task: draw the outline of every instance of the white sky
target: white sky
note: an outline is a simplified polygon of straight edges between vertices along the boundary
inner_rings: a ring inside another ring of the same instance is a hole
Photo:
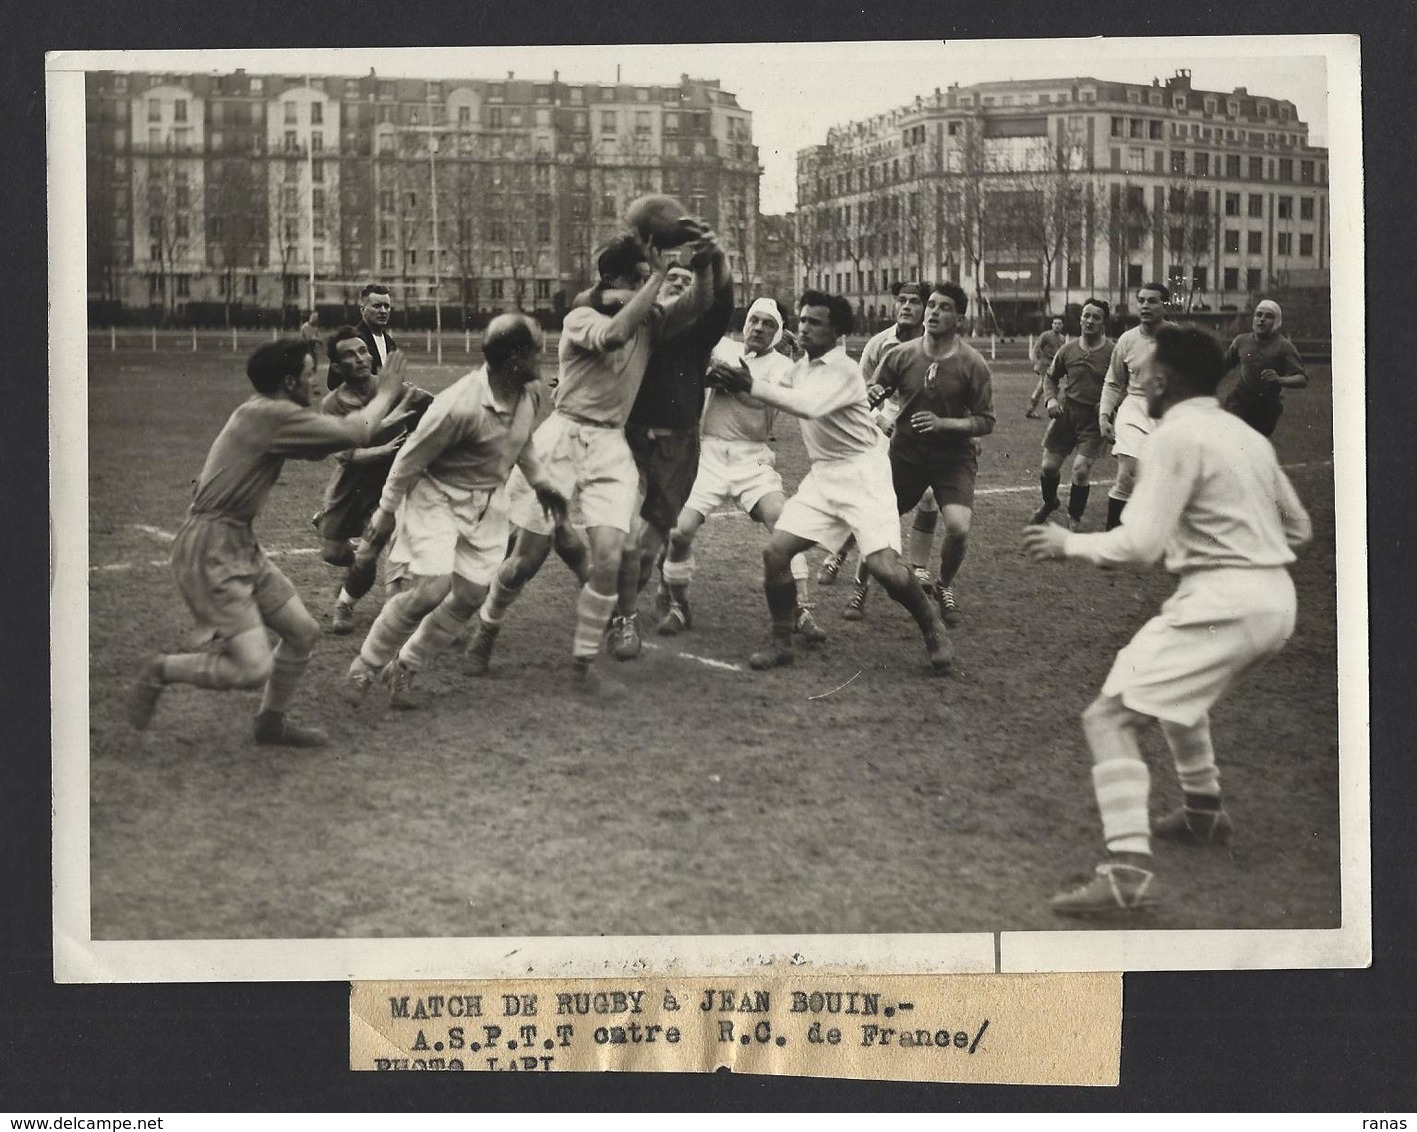
[[[794,206],[796,152],[824,140],[827,127],[891,109],[939,87],[993,80],[1083,76],[1146,83],[1189,67],[1195,88],[1226,91],[1245,85],[1251,93],[1293,100],[1315,144],[1327,144],[1328,71],[1324,53],[1345,48],[1344,37],[1274,37],[1127,39],[685,45],[571,46],[545,47],[72,53],[51,59],[50,68],[213,71],[244,67],[252,72],[362,74],[372,68],[389,77],[499,77],[512,70],[521,78],[547,78],[556,69],[564,82],[613,82],[619,65],[625,83],[676,84],[681,73],[719,80],[753,116],[753,134],[764,170],[760,204],[765,213],[785,212]]]

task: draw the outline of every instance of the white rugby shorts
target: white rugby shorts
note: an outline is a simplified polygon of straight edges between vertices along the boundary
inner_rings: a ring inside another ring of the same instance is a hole
[[[1123,398],[1115,413],[1114,420],[1115,439],[1112,447],[1113,455],[1140,458],[1145,439],[1155,427],[1158,422],[1147,413],[1145,397],[1129,394]]]
[[[839,547],[848,533],[855,534],[861,558],[883,549],[901,550],[900,524],[889,458],[883,445],[866,452],[843,459],[814,462],[795,495],[787,501],[775,527],[827,547]]]
[[[706,516],[723,504],[732,501],[745,513],[750,513],[766,495],[783,491],[783,482],[775,467],[775,451],[765,442],[722,439],[704,436],[701,440],[699,467],[686,507]]]
[[[1118,654],[1101,690],[1104,696],[1119,696],[1127,707],[1142,714],[1190,727],[1199,723],[1238,677],[1279,651],[1293,633],[1296,613],[1295,589],[1284,567],[1233,568],[1196,571],[1183,576],[1175,592]]]
[[[396,536],[389,549],[389,580],[411,575],[417,577],[442,577],[456,575],[481,586],[488,586],[506,554],[509,529],[505,489],[473,491],[464,498],[455,497],[425,476],[416,481],[396,511]]]
[[[584,527],[603,526],[629,533],[635,510],[640,476],[622,428],[585,425],[555,412],[534,432],[531,443],[548,481],[574,506],[577,502]],[[549,535],[554,531],[554,521],[547,516],[519,468],[514,470],[507,485],[509,521],[536,534]]]

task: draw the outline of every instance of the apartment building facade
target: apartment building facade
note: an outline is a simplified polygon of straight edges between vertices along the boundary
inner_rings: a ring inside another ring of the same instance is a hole
[[[387,283],[404,310],[440,304],[455,326],[457,312],[560,311],[591,281],[591,251],[616,230],[628,201],[645,192],[670,193],[716,228],[736,269],[750,264],[757,239],[759,167],[750,114],[716,80],[682,77],[678,85],[568,83],[559,78],[388,79],[379,76],[261,75],[237,71],[226,74],[92,73],[87,88],[88,261],[90,305],[176,317],[215,305],[242,313],[349,301],[371,279]]]
[[[865,322],[888,316],[891,282],[914,276],[957,279],[975,298],[976,314],[1021,332],[1038,317],[1094,293],[1122,303],[1142,280],[1166,280],[1182,310],[1240,309],[1266,289],[1327,285],[1329,250],[1328,153],[1311,142],[1293,103],[1237,89],[1226,93],[1193,89],[1188,70],[1147,85],[1083,78],[956,84],[894,110],[829,130],[825,143],[798,152],[794,248],[799,281],[850,296]]]

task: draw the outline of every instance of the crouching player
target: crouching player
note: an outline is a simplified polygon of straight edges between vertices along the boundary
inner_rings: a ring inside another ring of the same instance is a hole
[[[839,340],[855,321],[849,300],[809,289],[800,299],[799,338],[806,355],[794,365],[789,388],[757,377],[744,362],[736,368],[716,366],[711,377],[723,388],[748,395],[803,419],[801,433],[812,466],[794,496],[784,505],[764,555],[764,590],[772,621],[772,640],[749,660],[754,669],[768,669],[794,663],[793,638],[798,601],[791,559],[816,544],[836,545],[847,532],[855,534],[863,561],[890,596],[910,612],[922,632],[933,670],[943,674],[951,664],[952,648],[939,613],[901,557],[900,525],[884,439],[871,419],[865,383]]]
[[[198,642],[220,639],[219,651],[153,656],[147,662],[129,700],[129,720],[138,730],[148,727],[163,688],[172,682],[223,690],[265,687],[254,733],[256,743],[306,747],[325,745],[325,731],[289,723],[284,714],[322,632],[285,576],[266,556],[251,528],[288,458],[315,460],[352,447],[367,446],[376,433],[396,427],[408,414],[398,366],[388,367],[378,380],[374,395],[362,409],[338,418],[312,408],[315,363],[310,343],[286,338],[260,347],[247,362],[247,375],[257,393],[236,409],[213,443],[196,486],[189,512],[176,537],[171,560],[178,587],[198,623]],[[281,641],[272,653],[266,630],[274,630]]]
[[[1220,342],[1200,327],[1163,325],[1155,331],[1155,355],[1143,378],[1147,412],[1160,420],[1147,441],[1145,464],[1123,525],[1101,534],[1070,533],[1053,524],[1029,527],[1023,544],[1034,559],[1077,558],[1103,566],[1153,563],[1164,556],[1166,569],[1181,578],[1175,593],[1118,655],[1098,697],[1083,713],[1083,726],[1093,759],[1093,780],[1109,856],[1090,882],[1051,901],[1055,913],[1075,916],[1141,909],[1158,903],[1150,847],[1150,836],[1192,843],[1225,843],[1233,827],[1224,809],[1209,726],[1209,710],[1239,676],[1280,650],[1294,631],[1296,594],[1286,567],[1311,536],[1310,520],[1266,441],[1219,405],[1215,393],[1226,367]],[[1185,802],[1180,809],[1148,825],[1149,775],[1138,744],[1140,731],[1156,719],[1174,760]]]
[[[398,527],[389,562],[391,571],[412,581],[384,603],[346,677],[345,699],[356,704],[381,673],[393,707],[414,708],[411,690],[416,674],[459,636],[484,600],[492,577],[503,560],[509,533],[505,485],[514,465],[520,467],[544,508],[558,519],[565,519],[566,499],[548,485],[529,442],[539,408],[540,332],[528,316],[512,313],[493,318],[484,336],[483,351],[487,363],[436,396],[422,422],[395,459],[371,522],[371,534],[382,539]]]
[[[660,635],[672,636],[693,626],[688,594],[695,570],[692,542],[708,514],[729,501],[772,531],[786,501],[781,477],[775,468],[775,451],[767,444],[776,410],[748,396],[710,389],[703,417],[699,469],[690,494],[670,538],[662,573],[669,601],[657,628]],[[743,344],[725,338],[713,351],[713,364],[716,368],[742,361],[756,379],[782,384],[789,380],[794,363],[775,349],[782,339],[783,319],[775,300],[766,297],[755,300],[745,316]],[[819,644],[827,638],[806,604],[799,604],[794,619],[795,632],[810,643]],[[808,583],[809,571],[805,556],[793,556],[791,569],[800,589]]]

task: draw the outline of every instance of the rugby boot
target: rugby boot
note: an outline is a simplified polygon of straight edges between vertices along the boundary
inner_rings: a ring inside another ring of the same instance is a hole
[[[272,745],[305,748],[323,747],[329,744],[329,734],[321,728],[300,726],[289,722],[283,712],[260,712],[256,717],[253,734],[255,742],[260,745]]]
[[[941,618],[946,626],[950,628],[956,628],[962,621],[962,613],[951,588],[937,581],[936,586],[936,594]]]
[[[380,676],[381,682],[387,690],[388,706],[400,710],[412,710],[418,708],[420,704],[412,692],[417,676],[417,670],[408,667],[396,656],[383,670]]]
[[[1093,878],[1079,887],[1055,896],[1050,902],[1051,909],[1059,915],[1081,917],[1105,915],[1114,913],[1145,911],[1159,904],[1160,899],[1153,871],[1144,867],[1110,860],[1097,866]]]
[[[845,555],[829,552],[821,563],[816,580],[819,586],[831,586],[836,584],[841,569],[844,563]]]
[[[667,608],[657,626],[657,634],[661,636],[674,636],[693,627],[687,601],[676,601],[671,599]]]
[[[1030,525],[1040,525],[1046,522],[1051,515],[1061,506],[1060,500],[1056,499],[1045,500],[1035,512],[1030,520]]]
[[[340,689],[341,698],[351,706],[357,706],[362,703],[377,677],[377,671],[363,660],[361,656],[356,655],[349,668]]]
[[[617,617],[612,620],[610,643],[610,652],[616,660],[625,661],[636,659],[642,654],[642,640],[638,629],[637,614],[632,614],[627,616]]]
[[[478,617],[476,632],[465,651],[465,670],[467,674],[476,677],[483,677],[488,675],[490,668],[490,661],[501,626],[487,623]]]
[[[807,643],[811,645],[819,645],[826,642],[828,634],[816,621],[811,611],[813,606],[807,604],[802,604],[797,607],[793,629],[795,635],[799,636]]]
[[[334,635],[349,635],[354,629],[354,606],[338,600],[330,624],[329,632]]]
[[[866,604],[869,591],[869,581],[863,581],[855,584],[854,592],[843,614],[844,619],[850,621],[859,621],[864,619],[865,615],[864,609]]]
[[[131,688],[128,705],[128,718],[131,726],[138,730],[144,730],[149,726],[165,684],[162,676],[164,659],[158,654],[152,654],[145,661],[138,679]]]
[[[1212,844],[1220,846],[1227,846],[1233,833],[1233,823],[1224,809],[1198,809],[1182,806],[1168,814],[1152,819],[1151,834],[1158,839],[1197,845]]]

